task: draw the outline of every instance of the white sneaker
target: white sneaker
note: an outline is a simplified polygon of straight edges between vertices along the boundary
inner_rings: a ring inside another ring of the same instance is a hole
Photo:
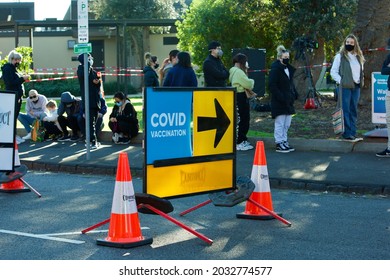
[[[18,144],[20,144],[26,141],[21,137],[17,135],[16,138],[16,143]]]
[[[23,140],[27,140],[31,139],[31,132],[26,135],[27,136],[22,137]]]
[[[112,140],[115,142],[113,143],[117,143],[119,140],[119,134],[118,133],[114,133],[112,137]]]
[[[243,141],[244,145],[250,149],[251,149],[255,148],[247,141]]]
[[[252,147],[249,143],[250,142],[245,141],[241,142],[242,143],[236,145],[236,150],[240,151],[244,151],[248,150],[253,149],[253,145]]]

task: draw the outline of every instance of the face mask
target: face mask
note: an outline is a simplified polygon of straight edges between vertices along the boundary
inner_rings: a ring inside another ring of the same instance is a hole
[[[249,65],[248,62],[246,62],[245,66],[248,70],[249,69]]]
[[[289,58],[284,58],[283,60],[282,58],[282,63],[286,65],[289,64]]]
[[[20,63],[18,62],[17,63],[16,61],[15,66],[17,69],[20,65]]]
[[[93,66],[94,61],[93,58],[88,58],[88,62],[90,66]]]
[[[122,106],[123,102],[115,102],[115,105],[119,107]]]
[[[155,70],[156,69],[160,66],[159,65],[157,62],[154,66]]]
[[[218,49],[217,52],[218,57],[222,57],[223,55],[223,51],[220,49]]]
[[[350,51],[354,50],[354,45],[352,45],[346,44],[345,47],[346,50],[350,52]]]

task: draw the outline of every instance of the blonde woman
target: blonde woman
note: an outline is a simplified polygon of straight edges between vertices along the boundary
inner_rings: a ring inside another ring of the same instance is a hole
[[[144,87],[158,87],[159,85],[159,79],[157,74],[157,70],[159,66],[157,57],[152,55],[152,54],[148,52],[144,54],[145,62],[145,66],[143,70],[144,76]]]
[[[336,83],[341,85],[342,89],[341,100],[344,117],[344,133],[342,134],[342,138],[347,141],[354,142],[363,140],[361,138],[356,138],[357,128],[356,126],[357,122],[357,114],[358,104],[360,97],[360,90],[363,84],[363,67],[365,60],[362,52],[359,46],[357,38],[352,33],[344,39],[343,44],[334,59],[331,70],[331,76]]]
[[[269,88],[271,95],[271,114],[273,119],[275,119],[274,128],[274,135],[276,147],[276,152],[285,153],[296,151],[288,142],[288,131],[290,127],[292,119],[292,115],[295,114],[294,102],[297,97],[293,79],[295,71],[295,68],[289,63],[290,55],[289,51],[282,45],[277,47],[277,59],[272,63],[269,78]]]

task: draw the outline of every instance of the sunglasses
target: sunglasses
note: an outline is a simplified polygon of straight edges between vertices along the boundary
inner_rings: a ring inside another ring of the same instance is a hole
[[[30,96],[30,99],[35,99],[39,97],[36,95],[32,95],[34,96]]]

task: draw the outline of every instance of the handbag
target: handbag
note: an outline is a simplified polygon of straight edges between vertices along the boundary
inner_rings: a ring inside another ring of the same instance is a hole
[[[45,129],[42,121],[37,119],[33,121],[33,127],[31,133],[31,140],[35,142],[40,142],[44,141],[45,133],[46,129]]]
[[[251,99],[257,97],[257,94],[253,91],[249,89],[245,89],[245,92],[248,99]]]
[[[332,114],[332,122],[334,133],[337,135],[344,133],[344,119],[343,110],[341,105],[341,101],[342,89],[340,84],[338,92],[338,97],[337,102],[336,109]]]

